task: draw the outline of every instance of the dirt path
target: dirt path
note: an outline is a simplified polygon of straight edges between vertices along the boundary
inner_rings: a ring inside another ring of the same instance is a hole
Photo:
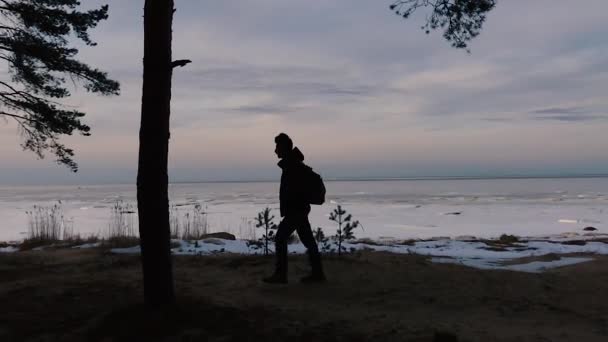
[[[111,255],[98,250],[80,251],[56,250],[40,252],[27,252],[0,256],[0,341],[87,340],[91,341],[136,340],[143,336],[169,341],[262,341],[357,341],[434,341],[506,341],[608,341],[608,257],[598,257],[592,262],[554,270],[543,274],[533,274],[503,271],[482,271],[449,264],[433,264],[421,256],[378,253],[363,253],[341,258],[327,258],[325,264],[330,282],[322,285],[302,285],[296,280],[307,272],[305,258],[297,256],[290,260],[290,284],[273,286],[261,283],[259,279],[272,269],[272,258],[246,256],[175,257],[175,275],[179,307],[168,314],[146,313],[141,304],[140,257]]]

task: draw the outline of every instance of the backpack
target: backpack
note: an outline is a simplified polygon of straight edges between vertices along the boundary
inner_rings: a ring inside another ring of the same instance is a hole
[[[306,178],[306,194],[307,200],[309,204],[318,205],[322,205],[325,201],[326,190],[321,176],[308,167],[308,170]]]

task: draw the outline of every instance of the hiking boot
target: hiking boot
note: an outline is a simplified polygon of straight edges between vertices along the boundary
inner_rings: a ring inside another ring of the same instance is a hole
[[[323,273],[317,274],[314,273],[310,275],[302,278],[300,279],[301,283],[306,283],[304,284],[313,283],[322,283],[326,282],[326,278],[324,274]]]
[[[262,279],[263,282],[271,284],[286,284],[288,283],[287,278],[286,276],[274,273],[272,276],[268,277]]]

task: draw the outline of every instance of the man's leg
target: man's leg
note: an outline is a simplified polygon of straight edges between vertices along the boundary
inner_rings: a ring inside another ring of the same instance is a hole
[[[289,237],[295,229],[295,227],[286,216],[280,223],[275,238],[275,243],[276,265],[274,274],[271,277],[263,279],[265,282],[274,283],[287,283],[287,261],[288,263],[287,254],[287,242]]]
[[[302,279],[303,282],[325,281],[325,277],[322,266],[320,253],[309,222],[307,215],[304,216],[298,218],[298,222],[296,224],[298,234],[301,241],[307,249],[307,251],[312,271],[311,275]]]

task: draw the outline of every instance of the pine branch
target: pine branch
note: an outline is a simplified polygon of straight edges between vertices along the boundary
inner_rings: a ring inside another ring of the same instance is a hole
[[[90,128],[79,120],[86,114],[75,110],[66,110],[62,104],[52,100],[71,96],[66,85],[66,78],[76,81],[81,81],[87,91],[104,95],[115,95],[119,93],[119,83],[108,78],[106,73],[91,67],[75,59],[79,50],[69,46],[69,35],[73,34],[86,44],[92,46],[97,45],[90,38],[88,32],[102,20],[107,19],[108,6],[86,11],[76,10],[80,4],[78,0],[0,0],[0,59],[6,61],[11,79],[10,85],[7,79],[0,82],[8,91],[0,92],[0,105],[5,106],[0,114],[17,120],[24,138],[22,148],[33,151],[42,159],[45,151],[49,151],[55,155],[58,163],[67,165],[73,171],[77,171],[77,165],[73,160],[74,152],[59,142],[59,137],[77,132],[85,136],[89,135]],[[24,89],[19,89],[11,84],[19,85]]]
[[[192,62],[193,61],[185,59],[183,60],[177,60],[172,62],[171,65],[172,68],[181,67],[182,67]]]
[[[431,30],[444,29],[443,36],[453,47],[465,49],[469,52],[468,47],[468,42],[479,35],[486,18],[487,13],[495,7],[496,0],[399,0],[390,5],[390,9],[403,18],[407,19],[412,16],[415,12],[422,8],[430,8],[430,15],[427,15],[426,21],[422,28],[428,35]]]

